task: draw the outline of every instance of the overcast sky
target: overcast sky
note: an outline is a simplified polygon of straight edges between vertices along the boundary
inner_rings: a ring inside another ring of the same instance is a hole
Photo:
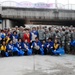
[[[28,1],[33,3],[40,2],[50,3],[54,3],[56,1],[54,0],[0,0],[0,2],[7,1],[16,1],[17,2]],[[68,4],[68,2],[71,4],[75,4],[75,0],[57,0],[58,3],[67,4]]]
[[[61,8],[68,9],[75,9],[75,0],[4,0],[0,0],[0,4],[5,5],[3,6],[9,5],[10,7],[10,4],[12,6],[13,5],[14,5],[14,4],[8,3],[9,1],[13,1],[21,3],[19,2],[25,2],[26,1],[34,3],[42,2],[47,3],[55,3],[55,1],[57,1],[57,3],[61,3],[62,4],[57,6]],[[73,4],[68,6],[70,7],[68,8],[68,7],[67,3],[68,4]],[[65,6],[62,5],[63,3],[64,5]],[[2,2],[4,3],[1,3]]]

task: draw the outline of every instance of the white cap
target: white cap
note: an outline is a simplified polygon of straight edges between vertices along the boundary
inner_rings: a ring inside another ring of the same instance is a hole
[[[29,29],[30,29],[30,26],[27,26],[24,28]]]

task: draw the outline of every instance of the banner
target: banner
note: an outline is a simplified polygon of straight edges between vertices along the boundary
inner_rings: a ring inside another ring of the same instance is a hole
[[[51,3],[41,3],[43,2],[36,3],[26,2],[28,1],[24,2],[19,2],[9,1],[5,1],[0,3],[2,5],[0,6],[12,7],[16,7],[29,8],[54,8],[55,4]]]

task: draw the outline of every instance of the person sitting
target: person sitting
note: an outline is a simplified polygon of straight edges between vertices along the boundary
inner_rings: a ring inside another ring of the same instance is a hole
[[[39,37],[36,37],[34,42],[32,43],[31,47],[33,51],[33,54],[39,54],[44,55],[44,48],[43,50],[42,45],[38,38]]]
[[[54,55],[61,55],[65,53],[63,48],[61,48],[59,43],[57,39],[55,39],[54,44],[54,48],[53,46],[54,50],[52,51]]]
[[[55,39],[54,44],[54,50],[55,52],[58,48],[59,50],[59,44],[57,39]]]
[[[30,45],[27,40],[27,38],[22,44],[22,49],[25,53],[25,55],[32,55],[32,48],[31,50]]]
[[[13,55],[18,55],[19,53],[19,51],[17,47],[15,47],[12,41],[13,40],[9,40],[9,42],[7,46],[7,51],[11,57]]]
[[[45,54],[51,54],[52,56],[52,52],[54,43],[52,40],[52,38],[48,38],[48,41],[45,46],[46,50],[45,48]]]
[[[6,44],[4,40],[2,43],[1,50],[0,48],[1,52],[1,56],[3,57],[7,55],[5,55],[6,49]]]
[[[22,40],[23,39],[19,38],[17,43],[16,43],[15,47],[17,47],[20,52],[19,51],[19,55],[24,55],[24,51],[22,49]]]
[[[46,41],[44,39],[42,42],[42,47],[44,50],[44,54],[46,55],[47,54],[46,49]]]

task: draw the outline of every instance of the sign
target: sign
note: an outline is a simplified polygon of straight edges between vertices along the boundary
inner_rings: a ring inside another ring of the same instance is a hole
[[[45,3],[41,2],[37,3],[26,2],[28,1],[24,2],[19,2],[9,1],[5,1],[1,3],[1,6],[6,6],[13,7],[17,7],[30,8],[53,8],[55,4],[51,3]]]
[[[54,4],[50,3],[49,4],[45,3],[21,3],[17,4],[17,7],[23,7],[26,8],[24,7],[29,8],[52,8]]]

